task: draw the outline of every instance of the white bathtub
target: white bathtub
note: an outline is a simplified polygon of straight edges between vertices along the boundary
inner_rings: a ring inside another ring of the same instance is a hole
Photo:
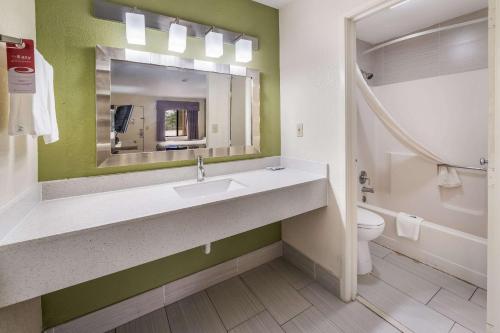
[[[439,269],[450,274],[480,287],[486,288],[487,282],[487,239],[479,237],[426,221],[423,221],[419,240],[415,242],[397,236],[396,231],[395,219],[397,214],[396,212],[368,204],[359,203],[358,206],[374,212],[382,216],[386,222],[386,226],[383,235],[374,241],[375,242],[414,259]]]

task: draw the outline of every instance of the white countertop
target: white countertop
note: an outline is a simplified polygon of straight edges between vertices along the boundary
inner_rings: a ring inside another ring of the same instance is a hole
[[[196,183],[196,180],[182,181],[93,194],[42,201],[36,205],[16,227],[0,240],[0,249],[8,246],[31,241],[50,238],[107,227],[116,224],[132,222],[201,206],[227,201],[233,199],[281,189],[327,178],[324,174],[309,172],[291,168],[278,171],[271,171],[263,169],[206,178],[205,182],[222,179],[232,179],[246,186],[245,188],[223,193],[213,194],[204,197],[188,198],[182,198],[175,192],[174,187]]]

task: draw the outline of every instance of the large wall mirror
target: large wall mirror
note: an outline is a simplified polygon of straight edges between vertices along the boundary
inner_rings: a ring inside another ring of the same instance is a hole
[[[217,64],[172,56],[98,46],[96,50],[97,146],[97,166],[103,167],[185,160],[193,159],[198,155],[209,157],[233,156],[259,153],[260,145],[260,91],[259,72],[242,67]]]

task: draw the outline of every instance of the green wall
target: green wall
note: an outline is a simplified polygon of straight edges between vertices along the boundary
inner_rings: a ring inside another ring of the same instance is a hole
[[[54,66],[57,115],[60,132],[60,141],[51,145],[39,144],[39,177],[41,181],[179,166],[193,164],[193,161],[144,165],[115,168],[97,168],[95,157],[95,48],[97,44],[115,47],[127,47],[124,24],[95,19],[92,15],[92,0],[36,0],[37,47],[49,62]],[[254,61],[247,65],[262,72],[261,111],[261,156],[275,156],[280,154],[279,85],[279,30],[278,11],[248,0],[121,0],[115,2],[211,25],[256,36],[260,39],[260,50],[254,53]],[[130,48],[168,54],[166,33],[148,29],[147,34],[147,47],[129,46]],[[185,57],[204,59],[203,39],[189,38]],[[234,47],[226,46],[224,56],[216,61],[223,63],[234,63]]]
[[[205,255],[202,248],[197,248],[139,266],[49,294],[42,296],[43,327],[49,328],[75,318],[155,288],[188,275],[242,255],[280,240],[281,236],[280,223],[276,223],[219,241],[212,244],[212,251],[209,255]]]
[[[41,181],[190,165],[193,161],[99,169],[95,165],[95,48],[97,44],[115,47],[127,47],[124,24],[95,19],[92,15],[92,0],[36,0],[37,47],[54,68],[57,115],[60,132],[60,141],[52,145],[39,144],[39,180]],[[278,223],[213,243],[213,252],[207,256],[198,248],[46,295],[42,297],[44,327],[51,327],[120,301],[148,290],[280,240],[280,227]],[[247,66],[261,71],[261,155],[252,157],[280,155],[279,88],[279,26],[277,10],[246,0],[121,0],[115,2],[207,24],[256,36],[260,39],[260,50],[254,53],[254,61]],[[147,30],[147,47],[129,46],[136,49],[168,54],[166,34],[155,30]],[[185,57],[204,59],[203,40],[189,38]],[[224,63],[232,63],[234,58],[234,47],[225,46],[225,55],[217,61]],[[227,161],[231,159],[218,159],[211,162]]]

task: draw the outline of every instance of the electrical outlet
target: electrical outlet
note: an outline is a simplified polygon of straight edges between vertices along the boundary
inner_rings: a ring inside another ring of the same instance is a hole
[[[297,132],[297,137],[303,137],[304,134],[303,129],[303,125],[302,123],[298,123],[297,125],[296,134]]]

